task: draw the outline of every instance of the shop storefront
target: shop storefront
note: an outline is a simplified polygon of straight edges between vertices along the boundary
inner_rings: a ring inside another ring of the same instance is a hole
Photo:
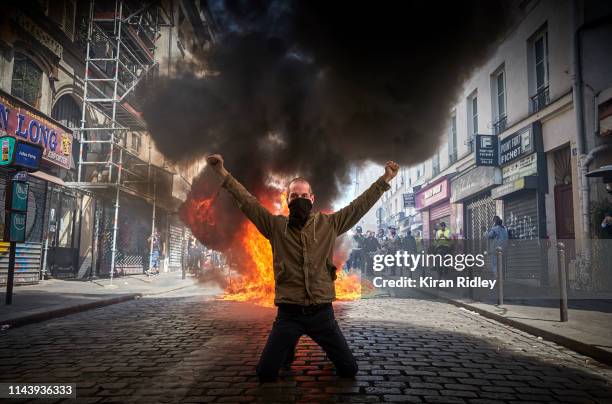
[[[151,234],[152,212],[152,207],[139,198],[126,195],[122,197],[118,217],[118,225],[116,231],[116,250],[115,275],[127,275],[142,274],[148,267],[149,254],[150,248],[148,239]],[[99,228],[96,232],[99,236],[98,242],[100,246],[97,272],[98,276],[109,276],[111,268],[113,243],[115,206],[113,200],[109,198],[100,198],[97,203],[100,210]]]
[[[504,221],[509,233],[510,240],[507,258],[507,277],[514,279],[530,279],[537,280],[544,285],[547,281],[547,261],[545,247],[546,227],[544,205],[544,192],[547,188],[547,180],[545,156],[542,150],[541,126],[538,121],[500,141],[500,160],[502,172],[502,184],[491,191],[492,198],[503,201]]]
[[[26,242],[17,245],[17,259],[15,271],[15,284],[36,283],[48,267],[52,271],[58,267],[57,258],[52,247],[62,240],[71,250],[68,254],[71,259],[62,264],[62,268],[70,267],[72,272],[76,271],[78,260],[75,247],[75,225],[74,208],[58,210],[56,201],[53,190],[70,193],[69,189],[63,186],[63,182],[57,175],[60,170],[69,170],[73,167],[72,156],[73,135],[70,130],[44,114],[5,92],[0,91],[0,136],[8,135],[27,142],[37,144],[43,147],[43,160],[39,171],[32,173],[28,176],[29,189],[26,231]],[[4,200],[7,180],[10,173],[7,169],[0,169],[0,190],[1,194],[0,207],[0,234],[3,234],[4,222]],[[0,283],[5,283],[8,264],[8,255],[0,247]]]
[[[455,231],[451,225],[450,183],[448,176],[444,176],[430,184],[420,189],[415,195],[415,206],[416,210],[421,212],[423,224],[423,238],[428,239],[434,239],[434,227],[440,223],[445,222],[447,226],[450,226],[451,233]]]
[[[481,252],[487,249],[486,233],[492,226],[493,218],[496,214],[496,201],[491,198],[491,188],[501,184],[501,170],[497,167],[481,166],[477,166],[452,179],[451,184],[451,203],[459,205],[463,207],[463,229],[458,229],[466,240],[465,245],[472,251],[477,251]]]

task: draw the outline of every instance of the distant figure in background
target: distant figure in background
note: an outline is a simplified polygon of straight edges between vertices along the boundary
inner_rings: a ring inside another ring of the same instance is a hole
[[[601,224],[601,229],[602,238],[607,239],[612,239],[612,211],[609,211],[605,213],[604,218]]]
[[[435,240],[437,240],[438,235],[439,225],[438,223],[434,223],[433,228],[434,241]]]
[[[401,250],[401,240],[397,233],[397,229],[393,226],[389,226],[389,235],[385,241],[382,246],[385,254],[394,255],[397,251]],[[393,265],[393,266],[388,267],[393,275],[398,275],[398,273],[402,271],[397,266]]]
[[[376,237],[374,231],[367,231],[366,234],[365,246],[366,268],[366,274],[373,274],[373,255],[380,248],[380,244]]]
[[[161,238],[157,230],[155,230],[152,235],[148,238],[148,242],[151,248],[150,262],[150,266],[147,272],[146,270],[147,275],[154,275],[159,274],[159,269],[161,249]]]
[[[502,247],[504,258],[508,251],[506,251],[509,237],[507,228],[503,224],[502,219],[498,216],[494,216],[493,220],[494,224],[490,231],[486,235],[487,239],[491,240],[490,254],[492,255],[491,261],[492,265],[492,270],[493,274],[497,274],[497,246]]]
[[[389,226],[389,235],[385,241],[383,247],[387,254],[395,254],[395,252],[401,249],[401,239],[397,233],[397,229],[393,226]]]
[[[436,232],[436,236],[434,244],[435,246],[435,253],[444,256],[452,252],[452,246],[451,233],[449,228],[447,228],[446,224],[443,220],[439,223],[439,227]],[[440,276],[447,276],[449,272],[450,268],[443,265],[439,268],[440,270]]]
[[[347,262],[346,269],[359,269],[360,271],[364,270],[364,266],[365,260],[364,256],[365,242],[365,237],[361,226],[356,226],[356,232],[352,238],[352,247],[349,259]]]
[[[202,250],[200,245],[195,237],[191,237],[189,242],[188,249],[188,259],[189,263],[188,266],[189,270],[193,275],[197,275],[200,270],[202,266],[202,261],[201,263],[202,255]]]
[[[417,251],[416,239],[415,238],[412,234],[411,230],[407,229],[404,237],[402,240],[402,249],[406,251],[410,254],[415,254]]]
[[[382,246],[384,242],[385,242],[387,238],[385,233],[385,229],[383,228],[379,228],[377,233],[376,238],[377,239],[380,246]]]
[[[450,252],[451,242],[451,236],[450,229],[447,228],[446,223],[442,221],[439,225],[439,229],[436,232],[436,242],[437,252],[441,254],[446,254]]]

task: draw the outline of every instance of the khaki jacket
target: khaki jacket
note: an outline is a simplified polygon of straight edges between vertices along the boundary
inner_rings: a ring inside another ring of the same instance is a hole
[[[362,218],[390,186],[381,177],[349,205],[332,214],[312,213],[304,226],[301,230],[288,226],[288,217],[280,215],[273,215],[265,208],[232,176],[228,175],[222,184],[235,199],[240,209],[270,243],[272,248],[275,285],[275,304],[286,303],[302,305],[329,303],[335,299],[335,290],[336,268],[333,263],[333,249],[336,238],[350,229]]]

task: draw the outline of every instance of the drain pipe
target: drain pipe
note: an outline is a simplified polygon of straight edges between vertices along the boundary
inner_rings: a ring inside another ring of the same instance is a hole
[[[572,83],[573,89],[573,99],[575,115],[577,135],[577,154],[579,161],[578,167],[581,205],[582,229],[583,246],[582,250],[586,267],[590,267],[591,261],[591,239],[589,209],[590,201],[590,193],[588,179],[586,175],[588,168],[588,164],[585,157],[587,146],[584,123],[584,106],[581,61],[581,33],[584,26],[579,26],[578,19],[579,7],[578,2],[574,2],[573,11],[572,15],[574,32],[573,37],[572,55],[573,69]]]

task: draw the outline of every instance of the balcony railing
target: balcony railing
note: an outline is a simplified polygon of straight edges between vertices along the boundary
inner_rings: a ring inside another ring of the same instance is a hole
[[[465,145],[467,145],[468,151],[468,153],[470,153],[474,152],[475,139],[476,135],[475,137],[476,134],[470,134],[468,138],[464,142]]]
[[[498,118],[498,119],[493,125],[494,135],[498,135],[506,129],[507,125],[507,115],[503,115]]]
[[[538,112],[543,108],[550,103],[549,86],[544,87],[533,96],[531,98],[531,109],[532,113]]]

